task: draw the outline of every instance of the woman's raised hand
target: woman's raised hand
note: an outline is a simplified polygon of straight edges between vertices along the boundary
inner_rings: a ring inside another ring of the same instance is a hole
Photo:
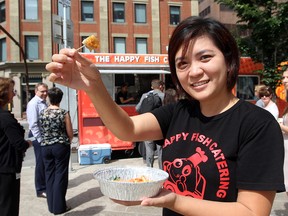
[[[52,61],[46,65],[46,69],[50,72],[49,79],[50,81],[75,89],[81,90],[88,91],[92,90],[93,86],[101,79],[100,73],[96,66],[92,62],[87,59],[83,57],[74,49],[62,49],[59,54],[54,54],[52,57]]]

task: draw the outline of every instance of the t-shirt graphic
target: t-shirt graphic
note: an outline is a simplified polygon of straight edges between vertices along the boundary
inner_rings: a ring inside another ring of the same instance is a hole
[[[182,195],[203,199],[204,194],[206,185],[206,181],[204,177],[201,173],[201,171],[198,165],[203,162],[204,164],[208,159],[207,155],[206,157],[204,150],[203,152],[200,147],[196,147],[196,153],[191,156],[192,157],[186,158],[180,158],[176,159],[172,162],[165,161],[163,165],[165,170],[170,174],[170,181],[166,181],[164,185],[165,188]],[[187,185],[187,182],[193,182],[194,184]],[[190,177],[192,181],[187,181]],[[174,172],[169,172],[172,171]]]

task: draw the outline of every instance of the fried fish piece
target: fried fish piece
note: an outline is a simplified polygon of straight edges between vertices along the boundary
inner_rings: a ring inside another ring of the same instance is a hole
[[[98,38],[94,35],[92,35],[88,37],[82,41],[82,44],[86,46],[90,51],[95,50],[99,47],[99,42]]]

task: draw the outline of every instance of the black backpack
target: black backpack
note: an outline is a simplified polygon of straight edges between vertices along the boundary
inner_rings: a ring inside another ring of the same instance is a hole
[[[146,96],[143,100],[140,107],[138,112],[141,114],[144,113],[149,112],[157,108],[162,106],[162,101],[158,94],[156,93],[151,92],[146,95]]]

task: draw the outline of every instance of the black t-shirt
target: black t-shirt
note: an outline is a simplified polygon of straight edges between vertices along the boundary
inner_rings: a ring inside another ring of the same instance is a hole
[[[164,170],[169,173],[169,179],[165,182],[164,187],[178,194],[189,196],[200,199],[224,202],[236,202],[238,189],[251,190],[261,190],[284,191],[283,163],[284,157],[284,151],[283,136],[278,123],[275,119],[269,112],[243,100],[239,100],[232,108],[216,116],[210,117],[203,116],[197,101],[180,100],[177,104],[168,105],[152,111],[158,120],[165,138],[163,146],[163,153],[162,158]],[[178,214],[167,209],[163,209],[163,215],[167,216],[169,215],[174,216]]]
[[[121,92],[121,91],[117,94],[116,99],[116,103],[118,104],[122,104],[121,99],[120,101],[121,96],[124,100],[127,100],[128,93],[126,92]]]

